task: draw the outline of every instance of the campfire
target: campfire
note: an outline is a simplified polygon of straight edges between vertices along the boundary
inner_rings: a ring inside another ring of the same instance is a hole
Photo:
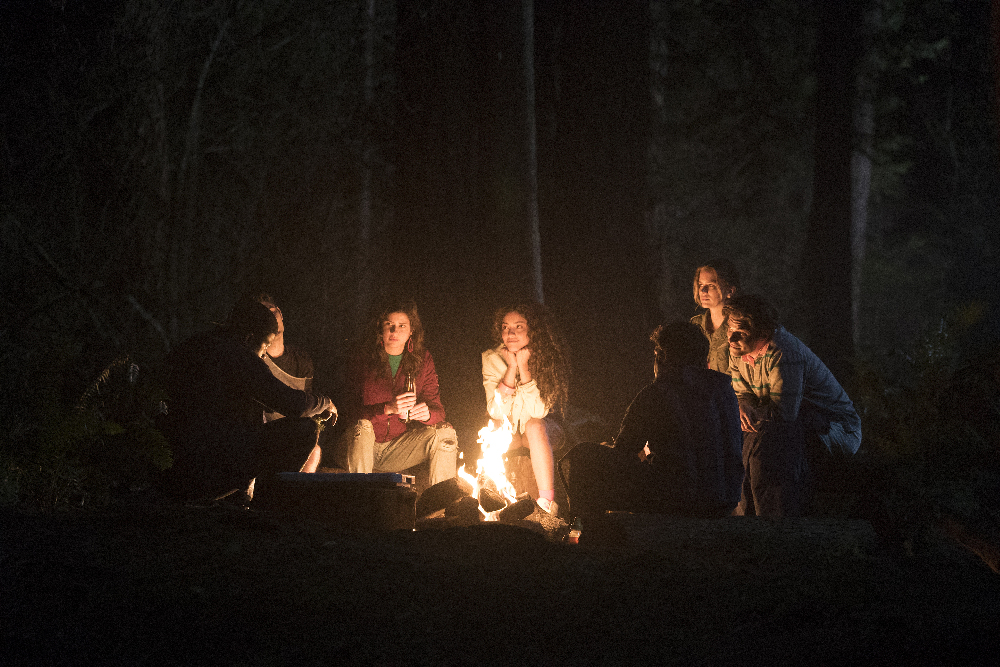
[[[477,461],[474,475],[468,472],[464,463],[458,471],[458,476],[471,485],[472,490],[470,495],[479,501],[479,509],[486,521],[497,521],[510,518],[523,518],[534,511],[534,501],[526,494],[519,498],[514,488],[507,478],[504,459],[513,438],[513,426],[505,415],[491,415],[490,422],[479,433],[478,442],[481,446],[481,458]],[[501,405],[501,395],[496,391],[494,405]],[[511,517],[512,512],[524,516]]]

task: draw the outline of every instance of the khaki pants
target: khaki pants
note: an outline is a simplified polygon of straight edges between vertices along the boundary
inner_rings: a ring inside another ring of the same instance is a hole
[[[360,420],[342,436],[340,451],[345,452],[343,466],[351,473],[370,473],[374,470],[389,472],[401,472],[428,459],[430,463],[430,485],[456,477],[458,450],[456,430],[446,423],[430,426],[411,426],[405,433],[390,441],[383,443],[376,442],[373,428],[370,420]]]

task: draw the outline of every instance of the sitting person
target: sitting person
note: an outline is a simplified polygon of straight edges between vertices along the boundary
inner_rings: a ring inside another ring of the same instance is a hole
[[[438,378],[431,353],[424,347],[424,334],[416,306],[409,302],[386,308],[375,321],[369,339],[353,360],[348,377],[348,400],[344,407],[344,419],[348,427],[341,441],[341,465],[350,473],[370,473],[376,469],[387,472],[400,472],[426,460],[430,462],[430,485],[453,478],[457,472],[458,443],[455,430],[445,420],[445,412],[440,399]]]
[[[260,293],[253,298],[264,305],[274,314],[278,324],[278,331],[274,339],[269,346],[263,358],[274,376],[290,387],[306,391],[312,391],[314,371],[314,366],[311,358],[306,352],[297,347],[285,342],[284,336],[285,330],[285,325],[282,311],[276,304],[274,299],[267,293]],[[268,420],[279,418],[283,415],[275,413],[268,413]]]
[[[248,300],[237,304],[227,321],[219,328],[193,337],[177,348],[168,359],[169,412],[163,428],[173,454],[173,465],[166,474],[167,492],[181,500],[217,499],[237,490],[245,490],[253,478],[258,478],[258,494],[261,480],[283,471],[299,471],[316,444],[316,425],[310,417],[334,409],[329,398],[289,387],[273,376],[262,358],[278,331],[278,323],[273,313],[260,303]],[[278,411],[291,417],[270,423],[264,423],[264,410]]]
[[[708,367],[716,371],[728,374],[730,359],[728,340],[728,326],[723,307],[739,290],[739,275],[732,263],[724,259],[717,259],[699,267],[695,270],[693,287],[695,303],[705,310],[691,318],[691,322],[699,326],[710,343],[708,358]]]
[[[595,443],[580,443],[568,454],[570,510],[588,526],[588,520],[609,510],[665,513],[678,516],[712,518],[728,516],[738,504],[743,475],[738,404],[728,376],[704,367],[710,344],[696,324],[677,322],[659,326],[650,337],[654,344],[654,381],[639,393],[628,408],[613,446]]]
[[[312,360],[306,352],[284,341],[285,326],[282,312],[269,293],[260,293],[253,298],[266,306],[275,315],[278,325],[278,332],[268,347],[263,359],[274,376],[290,387],[306,391],[312,391],[314,368]],[[318,441],[301,472],[317,472],[321,457],[321,449]],[[273,421],[284,416],[280,412],[266,412],[264,421]],[[252,487],[250,493],[251,497],[253,493]],[[335,416],[336,409],[332,408]]]
[[[814,468],[826,458],[845,457],[857,453],[861,440],[861,422],[852,402],[830,371],[810,349],[781,326],[773,308],[759,297],[748,295],[733,298],[726,307],[732,363],[731,373],[733,386],[739,402],[741,424],[744,434],[743,461],[746,472],[738,514],[765,516],[794,516],[802,513],[809,493],[808,474],[810,458]]]
[[[497,310],[493,331],[498,347],[482,352],[483,381],[489,415],[496,420],[506,416],[514,429],[515,436],[508,452],[521,447],[521,438],[526,441],[538,490],[537,502],[542,509],[554,515],[558,512],[555,495],[553,450],[552,443],[562,438],[562,430],[557,416],[565,407],[567,399],[568,365],[565,345],[555,329],[545,308],[536,302]]]

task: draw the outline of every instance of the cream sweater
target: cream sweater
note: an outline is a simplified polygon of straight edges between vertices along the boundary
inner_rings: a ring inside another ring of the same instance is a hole
[[[529,419],[545,417],[549,411],[541,397],[535,380],[522,384],[518,378],[516,385],[516,393],[509,396],[500,394],[501,403],[496,402],[496,389],[508,369],[499,347],[482,352],[483,381],[487,403],[487,409],[491,417],[507,416],[518,433],[524,433],[525,425]]]

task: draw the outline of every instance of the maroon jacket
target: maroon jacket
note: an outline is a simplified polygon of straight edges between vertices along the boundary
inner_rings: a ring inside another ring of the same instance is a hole
[[[350,391],[347,413],[349,425],[363,418],[372,422],[377,443],[383,443],[394,439],[405,432],[406,426],[398,414],[384,415],[385,404],[394,401],[395,396],[405,391],[406,373],[399,371],[393,379],[381,376],[375,370],[367,370],[364,358],[356,357],[351,365],[348,377]],[[439,383],[432,356],[425,350],[423,361],[414,379],[417,401],[426,403],[430,412],[429,420],[419,424],[432,425],[444,420],[445,412],[440,400]]]

